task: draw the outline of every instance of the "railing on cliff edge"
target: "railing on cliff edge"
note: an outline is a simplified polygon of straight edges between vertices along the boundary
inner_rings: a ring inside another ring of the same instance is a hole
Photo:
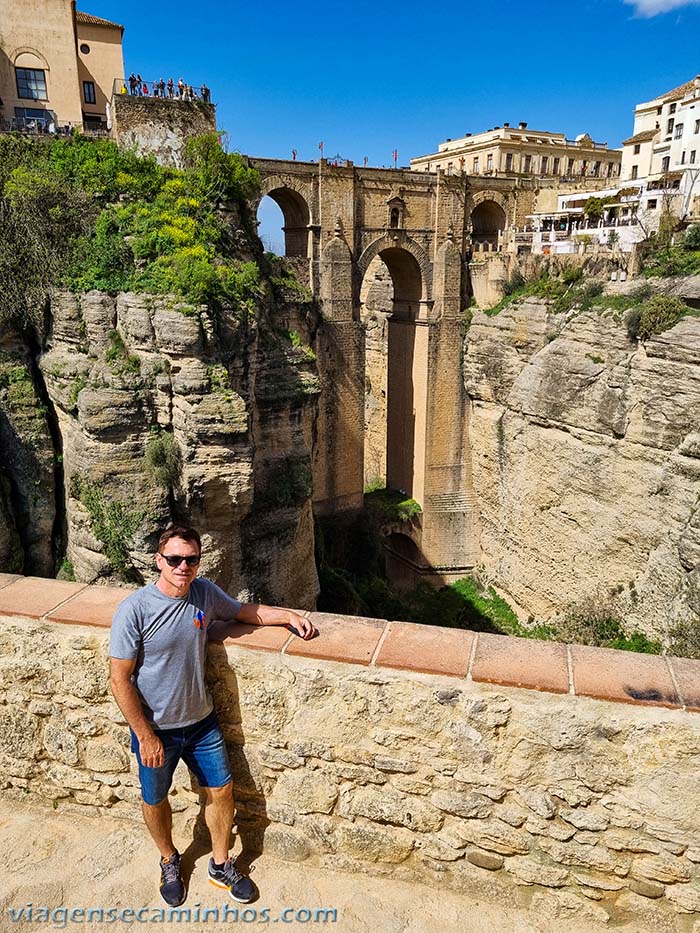
[[[211,89],[203,82],[199,84],[188,84],[184,82],[171,83],[163,81],[134,81],[130,78],[116,78],[113,83],[113,96],[118,97],[129,97],[140,98],[145,100],[168,101],[180,103],[187,102],[198,102],[206,104],[213,104]]]

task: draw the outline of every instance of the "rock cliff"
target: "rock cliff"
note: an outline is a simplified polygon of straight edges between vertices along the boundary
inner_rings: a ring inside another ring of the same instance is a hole
[[[483,562],[487,572],[527,614],[546,620],[570,604],[610,602],[631,625],[662,635],[673,622],[697,620],[700,615],[700,519],[697,482],[700,477],[700,320],[687,316],[673,328],[642,343],[630,337],[618,313],[593,311],[567,317],[552,314],[545,301],[530,298],[511,304],[494,317],[475,311],[464,345],[465,388],[472,401],[471,435],[474,486],[481,510]]]
[[[277,294],[268,282],[270,294],[261,303],[257,319],[223,315],[215,319],[210,310],[163,297],[123,292],[115,297],[96,291],[81,295],[56,290],[50,302],[50,334],[34,365],[32,355],[19,338],[8,345],[0,362],[1,439],[6,454],[0,480],[0,558],[3,568],[52,576],[55,556],[64,548],[78,581],[148,580],[153,576],[152,554],[158,531],[170,520],[189,520],[204,531],[203,572],[231,591],[254,599],[312,608],[317,591],[310,496],[310,449],[318,384],[312,355],[302,347],[310,340],[308,304]],[[289,339],[290,327],[301,333],[298,348]],[[57,478],[53,474],[55,459],[62,465]],[[51,535],[56,522],[66,530]],[[56,421],[53,440],[49,419]]]

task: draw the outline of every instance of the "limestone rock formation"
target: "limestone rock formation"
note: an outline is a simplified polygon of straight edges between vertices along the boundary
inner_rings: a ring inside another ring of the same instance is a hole
[[[700,615],[700,521],[697,494],[700,471],[700,320],[688,316],[670,330],[641,343],[629,337],[624,323],[612,312],[587,312],[565,318],[551,313],[546,302],[531,298],[511,304],[493,318],[476,311],[465,342],[464,369],[466,391],[472,400],[471,435],[474,487],[481,509],[483,564],[493,580],[505,589],[524,612],[545,620],[571,604],[610,601],[630,625],[661,636],[673,622],[696,620]]]
[[[318,385],[312,354],[290,344],[287,327],[305,327],[305,311],[288,302],[277,303],[278,321],[259,324],[232,314],[218,321],[206,307],[193,308],[170,297],[57,291],[51,300],[49,337],[32,375],[30,354],[18,338],[0,360],[0,429],[5,455],[0,473],[0,561],[3,568],[52,576],[62,542],[52,535],[52,525],[65,514],[67,556],[79,581],[147,580],[153,577],[152,553],[158,531],[170,520],[189,520],[204,532],[203,572],[236,594],[310,609],[317,592],[310,496],[311,436]],[[61,454],[62,470],[58,491],[53,476],[54,455]],[[58,449],[54,450],[46,412],[55,417]],[[35,394],[45,390],[46,404],[37,406]]]

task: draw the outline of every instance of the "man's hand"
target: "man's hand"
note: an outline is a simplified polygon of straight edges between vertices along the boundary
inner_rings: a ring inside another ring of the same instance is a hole
[[[317,633],[316,629],[308,619],[295,613],[290,613],[290,620],[285,627],[305,640],[313,638]]]
[[[237,615],[237,621],[257,625],[278,625],[283,626],[305,640],[312,638],[318,633],[310,621],[303,616],[291,610],[259,604],[245,603]]]
[[[155,768],[164,766],[165,758],[163,745],[160,739],[152,732],[150,734],[146,734],[141,737],[137,737],[139,744],[139,752],[143,766]]]

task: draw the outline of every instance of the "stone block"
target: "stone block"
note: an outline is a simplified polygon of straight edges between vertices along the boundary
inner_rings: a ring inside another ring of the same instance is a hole
[[[487,799],[476,794],[441,791],[436,791],[430,798],[432,804],[442,811],[469,819],[485,819],[490,815],[493,809],[493,804]]]
[[[530,857],[524,856],[512,856],[506,860],[504,867],[506,871],[512,873],[519,882],[526,884],[537,884],[548,887],[563,887],[567,882],[569,874],[567,870],[555,866],[547,865]]]
[[[270,826],[264,833],[264,848],[265,852],[288,861],[300,862],[306,860],[311,853],[311,847],[308,838],[302,833],[290,827]]]
[[[50,757],[58,760],[68,765],[76,765],[79,759],[78,742],[74,734],[69,731],[65,722],[54,717],[46,722],[43,733],[43,745]]]
[[[88,739],[85,746],[85,767],[93,771],[118,772],[129,770],[129,759],[127,754],[115,739],[110,736],[101,736]]]
[[[666,897],[670,901],[684,912],[693,913],[700,912],[700,885],[695,883],[691,884],[675,885],[666,889]]]
[[[478,849],[469,849],[466,854],[467,860],[472,864],[478,867],[491,871],[496,871],[500,869],[504,866],[504,858],[489,852]]]
[[[410,797],[387,785],[380,790],[372,787],[362,787],[357,790],[343,793],[338,811],[345,816],[362,816],[376,822],[384,822],[407,827],[417,832],[430,832],[438,830],[443,822],[443,817],[439,810],[423,800]]]
[[[279,778],[276,783],[272,799],[279,803],[285,804],[300,814],[319,813],[330,813],[333,809],[339,793],[338,786],[323,773],[305,771],[301,773],[283,773]]]
[[[644,897],[655,899],[662,897],[666,891],[665,886],[657,882],[645,880],[633,880],[630,886],[632,891],[637,894]]]
[[[0,754],[19,759],[31,759],[36,756],[39,746],[39,731],[41,720],[21,709],[4,706],[0,708]]]
[[[692,872],[692,867],[689,861],[663,853],[656,855],[635,859],[632,865],[631,874],[635,879],[658,881],[664,883],[689,882]]]
[[[409,830],[377,825],[359,820],[354,823],[343,822],[337,826],[336,833],[339,848],[343,852],[361,860],[376,862],[400,863],[407,859],[414,847],[414,836]]]
[[[464,820],[451,824],[452,831],[466,842],[470,842],[483,849],[505,855],[527,854],[530,849],[530,838],[527,833],[512,827],[495,819],[477,819],[473,821]]]

